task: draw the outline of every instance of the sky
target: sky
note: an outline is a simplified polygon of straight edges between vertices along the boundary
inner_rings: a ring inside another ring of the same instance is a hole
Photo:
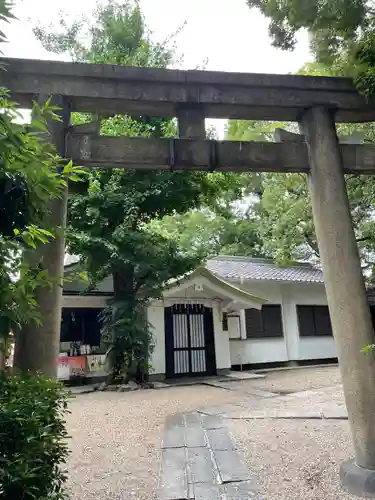
[[[191,69],[208,59],[206,69],[214,70],[264,73],[287,73],[295,71],[309,59],[306,36],[301,36],[297,50],[292,53],[280,51],[271,47],[267,32],[268,24],[260,13],[247,7],[246,0],[140,0],[141,6],[147,22],[157,40],[163,40],[186,21],[186,25],[177,38],[179,50],[184,56],[183,69]],[[61,10],[72,19],[77,19],[81,13],[89,15],[95,7],[95,0],[65,0],[61,2],[54,0],[17,0],[14,12],[20,21],[13,21],[6,31],[10,40],[5,50],[5,55],[11,57],[50,59],[56,59],[56,55],[50,54],[43,49],[32,34],[32,26],[39,23],[45,26],[58,22],[58,14]]]
[[[264,73],[289,73],[297,71],[309,58],[307,35],[301,35],[297,48],[294,52],[285,52],[272,47],[268,34],[268,22],[258,11],[249,9],[245,0],[140,0],[141,7],[155,40],[162,41],[179,28],[184,25],[176,40],[179,54],[183,55],[182,69],[192,69],[205,63],[205,69],[210,70]],[[47,52],[34,37],[31,28],[39,23],[44,26],[57,25],[61,10],[68,19],[77,20],[81,14],[90,15],[97,3],[93,0],[65,0],[61,2],[54,0],[16,0],[14,12],[19,21],[13,21],[5,30],[9,42],[4,48],[4,55],[10,57],[69,60],[68,56],[59,56]],[[214,121],[215,125],[221,130],[224,124]]]

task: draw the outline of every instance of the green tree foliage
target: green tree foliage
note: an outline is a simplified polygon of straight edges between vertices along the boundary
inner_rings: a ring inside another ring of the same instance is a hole
[[[369,98],[373,97],[375,92],[375,33],[374,29],[375,9],[375,3],[371,0],[324,0],[320,1],[300,0],[286,0],[282,2],[271,0],[247,0],[249,7],[257,7],[270,21],[269,32],[275,46],[287,50],[293,50],[297,42],[296,34],[301,30],[306,29],[309,33],[311,48],[316,57],[317,61],[330,65],[331,71],[337,74],[343,74],[354,77],[357,87]]]
[[[179,246],[186,255],[201,255],[203,259],[220,254],[263,257],[264,253],[257,231],[257,219],[251,208],[246,207],[246,211],[234,210],[227,216],[220,215],[208,209],[194,210],[183,214],[168,216],[160,220],[153,220],[150,225],[156,231],[166,236],[171,235],[179,242]]]
[[[136,372],[144,371],[152,341],[144,315],[146,298],[159,296],[163,284],[170,279],[184,274],[196,266],[201,254],[187,254],[181,251],[178,240],[169,234],[154,230],[151,221],[207,205],[221,211],[226,211],[226,203],[222,200],[224,191],[229,191],[235,199],[241,192],[241,185],[238,177],[228,174],[206,174],[199,172],[182,172],[115,170],[98,169],[89,174],[89,188],[86,194],[72,196],[69,205],[69,227],[68,242],[70,251],[83,257],[92,286],[106,276],[112,275],[114,286],[114,301],[105,317],[111,345],[113,376],[118,377],[136,363]],[[127,1],[119,4],[108,3],[97,8],[91,21],[79,20],[69,27],[61,20],[62,32],[54,33],[39,26],[34,32],[47,49],[54,52],[69,52],[75,60],[99,63],[111,63],[136,66],[152,66],[165,67],[173,62],[174,52],[173,43],[154,44],[146,26],[138,3]],[[131,118],[117,115],[108,117],[101,123],[101,133],[105,135],[120,136],[164,137],[174,135],[176,131],[175,122],[150,117]]]
[[[319,54],[326,57],[339,55],[359,39],[358,28],[363,28],[369,26],[374,12],[373,2],[365,0],[324,0],[320,1],[302,0],[286,0],[282,2],[271,0],[247,0],[249,8],[256,7],[270,20],[269,32],[275,46],[288,50],[294,49],[297,43],[296,34],[303,28],[308,29],[311,34],[313,43],[317,43],[314,48],[319,49]]]
[[[256,232],[261,241],[264,253],[271,255],[280,265],[288,265],[295,260],[308,260],[314,262],[319,262],[319,253],[312,216],[311,205],[307,188],[306,175],[302,174],[286,174],[264,173],[259,178],[260,186],[254,186],[254,193],[258,196],[253,203],[253,210],[258,214]],[[373,273],[375,261],[375,225],[373,216],[375,200],[375,181],[367,176],[346,175],[346,180],[352,215],[355,230],[364,268]],[[274,141],[275,128],[283,128],[293,132],[299,132],[295,124],[289,123],[255,121],[251,122],[241,121],[239,122],[229,122],[227,133],[229,139],[237,140]],[[363,137],[365,142],[373,142],[375,130],[372,124],[363,124],[357,125],[345,124],[338,127],[339,136],[346,136],[356,134]],[[302,69],[300,73],[315,73],[328,72],[322,65],[310,64]]]

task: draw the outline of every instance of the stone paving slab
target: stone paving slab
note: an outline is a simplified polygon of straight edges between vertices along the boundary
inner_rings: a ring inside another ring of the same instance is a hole
[[[193,485],[193,496],[194,500],[262,500],[261,496],[253,488],[253,484],[250,482],[243,482],[239,483],[233,483],[221,485],[203,484],[205,483]]]
[[[206,447],[207,448],[187,448],[187,460],[188,478],[188,482],[193,484],[198,483],[215,483],[217,473],[213,466],[212,458],[210,450]]]
[[[189,498],[188,481],[188,477],[186,467],[186,452],[185,448],[162,449],[161,468],[159,487],[159,498],[165,500],[174,500],[178,499],[184,500]]]
[[[258,379],[262,379],[266,378],[266,375],[264,374],[249,372],[245,372],[230,371],[230,372],[226,374],[224,378],[221,380],[224,380],[230,378],[236,380],[243,380]]]
[[[186,429],[185,427],[185,441],[186,447],[191,448],[205,447],[207,445],[206,434],[202,428],[191,428],[187,427]]]
[[[223,494],[223,500],[262,500],[262,498],[258,492],[257,492],[255,484],[251,481],[244,481],[236,483],[237,482],[225,484],[220,487]]]
[[[222,415],[223,418],[236,420],[237,419],[249,420],[264,419],[287,419],[296,420],[300,419],[305,420],[324,419],[345,420],[349,419],[346,407],[337,407],[333,406],[330,408],[319,408],[308,410],[309,409],[293,410],[283,410],[271,409],[248,411],[245,410],[229,412]]]
[[[221,388],[221,389],[232,390],[241,392],[262,398],[268,398],[277,397],[280,395],[277,393],[272,392],[259,390],[255,388],[243,388],[239,389],[237,383],[236,385],[235,380],[231,381],[217,381],[209,381],[205,382],[205,385]]]
[[[199,484],[193,484],[193,490],[194,500],[222,500],[221,493],[219,487],[220,486],[216,484],[206,483]]]
[[[241,405],[231,404],[227,404],[225,405],[220,405],[209,407],[202,408],[197,410],[199,414],[219,416],[226,413],[226,412],[231,411],[236,407],[239,409],[243,407]]]
[[[224,451],[215,451],[214,456],[216,463],[219,475],[218,479],[220,483],[236,482],[247,481],[251,480],[248,470],[240,459],[236,451],[232,450],[228,450]]]
[[[185,417],[184,415],[180,413],[175,413],[177,414],[170,415],[166,418],[166,422],[165,424],[166,428],[177,427],[185,427]]]
[[[185,428],[181,427],[172,427],[166,429],[164,435],[162,443],[162,449],[175,448],[182,448],[186,446]]]
[[[215,429],[226,428],[225,424],[221,418],[217,415],[204,415],[203,413],[202,418],[202,427],[206,430]]]
[[[326,419],[332,419],[347,420],[348,418],[348,413],[346,407],[340,407],[342,406],[334,408],[333,407],[329,409],[323,410],[323,417]]]
[[[212,450],[217,451],[235,450],[235,447],[231,438],[230,437],[226,428],[220,428],[218,429],[213,429],[207,430],[208,445]]]
[[[187,427],[197,427],[201,426],[202,422],[202,416],[200,413],[196,412],[187,412],[189,413],[185,413],[183,417],[184,421],[184,425]]]

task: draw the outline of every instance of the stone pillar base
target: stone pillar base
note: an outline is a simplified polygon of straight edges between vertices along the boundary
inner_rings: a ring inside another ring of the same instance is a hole
[[[366,469],[356,465],[355,460],[350,460],[343,463],[340,468],[340,478],[342,486],[351,494],[364,498],[375,498],[375,470]]]

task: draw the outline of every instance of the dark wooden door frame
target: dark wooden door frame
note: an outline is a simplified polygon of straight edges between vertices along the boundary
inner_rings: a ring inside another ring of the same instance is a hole
[[[215,338],[214,332],[213,313],[213,309],[200,304],[192,304],[186,303],[184,304],[178,304],[174,306],[165,307],[165,349],[166,371],[166,378],[172,378],[192,376],[216,375],[216,369]],[[188,343],[187,347],[179,348],[174,348],[174,339],[173,316],[178,313],[174,310],[177,306],[180,307],[180,314],[186,314],[187,318],[187,339]],[[203,314],[204,343],[204,347],[192,347],[191,326],[189,317],[195,314]],[[177,351],[188,351],[188,364],[189,368],[188,372],[182,373],[175,373],[174,354]],[[206,372],[192,372],[192,351],[204,350],[205,354]],[[192,306],[202,306],[199,312],[192,310]]]

